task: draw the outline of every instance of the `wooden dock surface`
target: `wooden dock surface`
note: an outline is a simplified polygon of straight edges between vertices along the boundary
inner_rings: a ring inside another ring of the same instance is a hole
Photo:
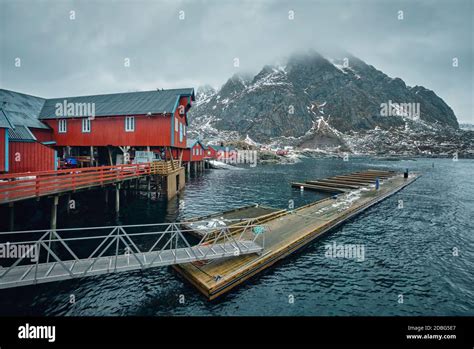
[[[191,263],[176,265],[172,267],[210,300],[214,299],[224,294],[281,259],[289,255],[318,237],[366,209],[400,190],[418,178],[417,174],[412,174],[408,179],[404,179],[402,174],[392,174],[383,181],[378,191],[372,187],[364,187],[339,195],[335,198],[327,198],[285,213],[267,221],[264,225],[266,228],[264,249],[262,253],[221,260],[215,260],[208,264],[196,263]]]

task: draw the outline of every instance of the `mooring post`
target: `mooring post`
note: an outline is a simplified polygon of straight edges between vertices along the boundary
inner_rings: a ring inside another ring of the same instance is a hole
[[[119,182],[116,186],[116,201],[115,205],[116,203],[115,209],[116,213],[119,213],[120,205],[120,184]]]
[[[14,203],[12,202],[10,203],[9,204],[9,230],[12,231],[14,230]]]

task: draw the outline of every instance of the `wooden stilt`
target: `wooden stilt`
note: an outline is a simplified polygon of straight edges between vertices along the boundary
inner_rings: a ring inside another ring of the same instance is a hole
[[[66,209],[68,216],[70,213],[70,206],[71,198],[71,194],[69,194],[67,196]]]
[[[57,224],[57,208],[59,200],[59,196],[55,195],[53,198],[51,210],[51,214],[50,225],[51,230],[56,230]]]
[[[59,199],[59,195],[58,197],[57,195],[53,197],[51,209],[50,226],[50,230],[48,242],[48,248],[51,249],[51,245],[53,236],[53,230],[54,232],[57,228],[57,210]],[[48,264],[50,255],[49,251],[48,250],[47,259],[46,261]]]
[[[116,186],[116,195],[115,210],[118,215],[120,208],[120,184],[119,182]]]
[[[13,203],[9,203],[9,230],[12,231],[14,230],[14,203],[12,202]]]
[[[109,161],[110,166],[114,165],[113,164],[112,156],[112,152],[109,146],[107,146]]]

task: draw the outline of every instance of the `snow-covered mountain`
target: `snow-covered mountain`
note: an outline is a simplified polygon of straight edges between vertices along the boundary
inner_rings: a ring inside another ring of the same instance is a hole
[[[247,137],[259,143],[296,146],[303,148],[337,151],[388,153],[402,149],[405,142],[413,153],[422,148],[429,153],[429,141],[435,146],[440,137],[458,149],[464,148],[459,143],[466,136],[460,129],[452,109],[432,91],[420,86],[408,87],[400,78],[392,78],[348,53],[343,58],[326,58],[315,52],[292,55],[285,66],[266,66],[254,77],[234,75],[218,91],[208,86],[197,90],[197,101],[190,114],[191,125],[190,129],[195,135],[212,141],[241,140]],[[380,142],[373,141],[380,138]]]

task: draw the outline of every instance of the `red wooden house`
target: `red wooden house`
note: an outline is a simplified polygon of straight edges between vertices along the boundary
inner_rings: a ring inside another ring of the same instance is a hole
[[[216,159],[216,160],[228,158],[232,156],[236,151],[234,147],[219,145],[221,146],[215,145],[208,145],[207,148],[206,152],[206,156],[207,158]]]
[[[121,162],[130,162],[135,150],[150,150],[167,158],[180,158],[187,145],[186,129],[188,124],[187,114],[195,98],[193,88],[181,89],[161,90],[46,99],[7,90],[0,89],[0,172],[19,172],[53,170],[57,168],[57,149],[61,157],[86,155],[97,164],[107,164]]]
[[[205,157],[205,148],[201,141],[194,139],[188,139],[187,142],[187,146],[183,153],[183,158],[181,159],[185,162],[203,161]]]
[[[109,164],[112,157],[110,152],[118,153],[117,161],[121,162],[129,150],[138,150],[150,150],[160,154],[165,153],[167,158],[171,156],[180,157],[182,152],[186,147],[187,112],[195,99],[193,88],[181,89],[161,90],[59,98],[46,100],[38,118],[53,130],[55,142],[62,156],[69,155],[90,155],[98,158],[99,164]]]

